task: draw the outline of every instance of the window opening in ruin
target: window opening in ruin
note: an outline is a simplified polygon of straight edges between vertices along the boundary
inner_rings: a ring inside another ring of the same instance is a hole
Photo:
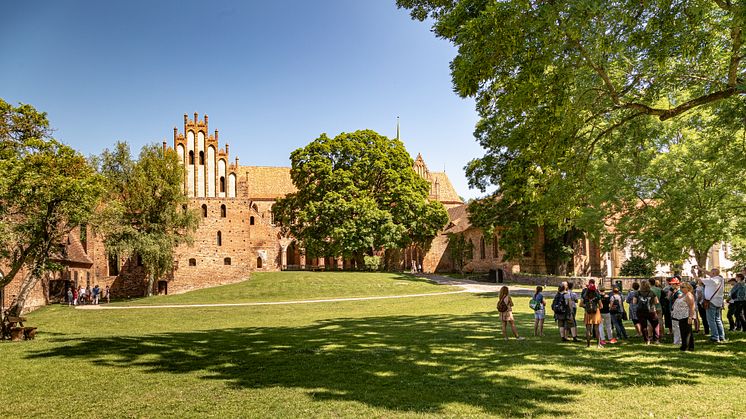
[[[258,257],[257,260],[257,268],[262,268],[262,264],[263,262],[261,257]]]
[[[190,258],[188,262],[189,266],[196,266],[196,259],[194,258]]]
[[[485,242],[484,237],[481,237],[480,240],[480,259],[486,259],[485,244]]]
[[[231,258],[227,257],[225,258],[224,259],[224,265],[231,265]]]
[[[189,150],[189,163],[190,165],[194,165],[194,151]]]
[[[496,236],[494,236],[492,242],[492,248],[493,258],[498,258],[498,251],[499,253],[498,244],[498,237]]]
[[[138,254],[136,257],[136,262],[138,267],[141,266],[143,266],[143,263],[142,256]]]
[[[219,181],[220,185],[219,184],[220,190],[220,192],[223,193],[225,192],[225,177],[223,176],[221,176]]]
[[[217,246],[222,246],[222,235],[221,231],[218,231],[217,234]]]
[[[119,260],[118,255],[114,254],[108,256],[108,266],[109,276],[117,276],[119,273]]]
[[[199,163],[200,165],[204,165],[204,151],[200,151],[199,154]]]
[[[221,217],[225,218],[227,215],[227,210],[225,204],[222,204],[221,207]]]
[[[255,220],[254,216],[251,216],[249,222],[250,220],[250,225],[254,225],[255,224]]]
[[[206,218],[207,216],[207,206],[208,205],[204,204],[201,206],[202,210],[202,214],[203,218]]]

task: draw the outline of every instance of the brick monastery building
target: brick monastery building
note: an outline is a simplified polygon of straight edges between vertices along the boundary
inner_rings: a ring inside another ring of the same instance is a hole
[[[237,282],[248,279],[252,272],[273,271],[288,269],[347,269],[352,263],[341,258],[308,258],[293,237],[282,234],[280,228],[274,225],[272,208],[277,199],[295,191],[288,167],[241,166],[237,157],[231,161],[228,143],[221,149],[217,130],[209,132],[207,114],[200,120],[196,112],[191,120],[185,113],[183,131],[173,128],[173,146],[185,166],[184,189],[189,199],[189,206],[200,214],[200,223],[192,246],[180,246],[177,250],[172,274],[155,285],[154,292],[161,294],[178,293],[201,288]],[[455,270],[448,246],[448,233],[462,233],[470,240],[474,248],[473,259],[466,264],[465,271],[484,272],[494,268],[500,276],[520,272],[546,273],[541,230],[534,247],[519,261],[502,261],[503,254],[497,246],[497,237],[485,237],[480,230],[469,223],[465,205],[459,197],[445,172],[434,172],[429,170],[419,153],[413,163],[413,171],[431,183],[430,199],[440,201],[448,211],[450,221],[444,231],[436,237],[426,252],[416,249],[401,249],[401,270],[410,270],[413,259],[426,272],[449,272]],[[138,257],[123,258],[116,255],[107,255],[102,239],[91,227],[84,227],[69,234],[64,255],[57,259],[65,268],[39,282],[27,304],[31,308],[63,300],[66,286],[110,286],[114,297],[135,297],[144,295],[146,284],[144,273]],[[598,266],[597,250],[584,245],[584,255],[576,255],[576,270],[585,270],[590,274],[589,266]],[[20,277],[5,287],[2,305],[6,308],[20,287]]]

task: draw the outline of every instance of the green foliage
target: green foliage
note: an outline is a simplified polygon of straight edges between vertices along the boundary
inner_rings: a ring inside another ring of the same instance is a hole
[[[376,271],[380,270],[381,266],[381,257],[379,256],[366,256],[368,255],[364,256],[364,261],[365,269],[369,271]]]
[[[744,144],[743,117],[746,113],[745,48],[743,30],[746,12],[743,2],[717,1],[600,1],[578,0],[543,2],[472,0],[397,0],[398,7],[409,9],[416,20],[433,19],[433,33],[454,43],[459,52],[450,65],[454,90],[463,97],[474,97],[481,118],[474,134],[486,153],[466,166],[471,185],[485,191],[494,186],[494,198],[469,207],[475,224],[484,228],[505,225],[507,230],[500,240],[502,248],[518,250],[536,225],[563,229],[580,228],[596,239],[621,211],[631,210],[646,199],[657,199],[658,209],[638,217],[617,239],[634,232],[631,226],[655,225],[638,233],[652,253],[668,260],[679,259],[690,249],[700,254],[704,247],[731,234],[734,208],[744,207],[730,199],[744,196],[739,182],[729,190],[723,186],[733,179],[730,169],[721,180],[710,175],[729,163],[732,169],[744,171],[743,158],[701,151],[707,140],[716,139],[710,152],[728,145],[734,149]],[[686,149],[689,141],[697,142],[686,154],[672,146],[678,141]],[[668,181],[681,185],[688,178],[689,188],[669,186]],[[701,234],[703,240],[694,244],[692,235]],[[632,206],[629,197],[636,193],[639,199]],[[626,196],[620,205],[614,192]],[[699,214],[692,206],[701,203]],[[688,205],[681,205],[688,194]]]
[[[655,263],[650,257],[646,256],[633,255],[624,262],[620,270],[620,276],[639,277],[652,277],[655,272]]]
[[[60,269],[53,259],[61,257],[60,247],[72,229],[88,221],[103,192],[102,180],[87,163],[84,157],[69,147],[51,138],[46,114],[38,112],[30,105],[13,106],[0,99],[0,264],[9,267],[0,281],[0,286],[4,286],[14,279],[22,268],[26,268],[27,275],[22,281],[16,304],[12,309],[16,313],[22,312],[27,295],[45,271]]]
[[[471,241],[467,239],[463,233],[448,233],[448,248],[450,252],[451,260],[453,260],[456,268],[463,275],[463,269],[468,260],[473,259],[474,245]]]
[[[162,277],[173,268],[174,248],[183,243],[190,244],[199,219],[193,211],[187,210],[187,199],[182,190],[183,178],[183,168],[175,151],[165,149],[157,145],[144,146],[137,161],[132,160],[128,144],[119,141],[113,151],[105,150],[94,162],[107,181],[110,199],[98,218],[98,225],[104,234],[107,253],[122,255],[140,255],[148,278],[147,296],[151,294],[154,281]]]
[[[426,245],[448,221],[447,213],[441,203],[428,201],[429,184],[412,170],[413,161],[399,140],[389,139],[369,130],[343,133],[332,139],[323,134],[305,147],[291,153],[291,177],[298,191],[279,200],[274,207],[277,222],[299,239],[310,256],[338,256],[353,257],[362,265],[362,256],[379,249],[403,248],[411,244]]]

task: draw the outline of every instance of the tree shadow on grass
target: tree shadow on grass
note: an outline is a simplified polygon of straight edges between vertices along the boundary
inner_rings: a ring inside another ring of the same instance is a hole
[[[323,320],[301,327],[256,327],[129,336],[96,337],[80,339],[49,339],[60,346],[30,354],[29,358],[78,358],[104,365],[151,372],[200,375],[205,379],[224,381],[237,388],[265,388],[277,386],[303,389],[316,401],[353,401],[393,411],[439,413],[450,403],[469,405],[485,413],[503,416],[532,415],[568,416],[566,404],[580,397],[574,389],[578,383],[603,383],[604,387],[621,388],[634,384],[665,386],[680,382],[693,383],[692,371],[717,376],[743,375],[746,371],[718,354],[681,354],[673,347],[620,346],[609,351],[586,350],[583,346],[558,343],[552,338],[505,342],[499,339],[494,314],[479,313],[465,316],[450,315],[398,316]],[[670,359],[672,366],[686,360],[686,367],[673,368],[654,362],[630,368],[628,357],[632,354],[639,355],[642,349],[651,356]],[[529,314],[516,314],[519,324],[529,324]],[[550,378],[557,381],[543,383]]]

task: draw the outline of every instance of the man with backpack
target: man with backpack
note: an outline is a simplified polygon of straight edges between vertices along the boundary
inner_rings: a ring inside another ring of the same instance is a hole
[[[656,311],[656,304],[658,300],[657,296],[651,291],[651,284],[644,279],[641,283],[639,291],[634,298],[633,303],[636,304],[637,312],[637,316],[640,323],[641,331],[646,344],[655,343],[659,343],[659,338],[658,327],[659,323]],[[652,327],[648,331],[648,323]],[[652,339],[650,336],[652,331]]]
[[[572,315],[572,311],[569,303],[570,299],[569,293],[567,289],[567,284],[564,282],[559,286],[558,291],[553,300],[551,307],[554,313],[554,316],[558,324],[560,335],[563,342],[569,341],[570,332],[573,341],[578,341],[576,334],[573,331],[575,330]]]

